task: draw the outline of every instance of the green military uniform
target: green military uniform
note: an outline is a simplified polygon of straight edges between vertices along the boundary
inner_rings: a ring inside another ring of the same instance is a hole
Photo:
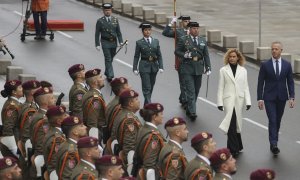
[[[204,67],[206,70],[211,69],[210,61],[207,44],[205,38],[199,36],[195,37],[198,43],[194,43],[192,38],[189,34],[185,36],[181,37],[176,48],[175,53],[183,61],[179,69],[180,73],[183,74],[186,88],[187,100],[187,114],[196,114],[196,102],[199,92],[201,86],[202,76],[204,72]],[[184,56],[186,52],[191,52],[191,58],[185,58]]]
[[[56,171],[59,178],[59,180],[69,180],[73,170],[78,163],[80,158],[79,157],[76,143],[78,143],[75,140],[68,138],[67,141],[62,144],[61,145],[57,153]]]
[[[84,122],[89,129],[93,127],[98,128],[101,130],[104,125],[106,124],[105,117],[105,111],[106,107],[104,99],[102,95],[99,90],[92,88],[83,96],[82,102],[83,102],[82,110],[83,108],[83,118]]]
[[[133,71],[139,71],[141,77],[142,85],[142,89],[145,101],[144,100],[144,104],[145,104],[151,103],[151,97],[155,83],[156,79],[156,76],[159,69],[163,69],[163,63],[159,42],[159,40],[151,37],[149,37],[151,43],[149,43],[143,38],[137,41],[136,40],[136,45],[134,58],[133,65]],[[138,65],[139,63],[139,67],[137,67]]]
[[[201,178],[205,178],[208,180],[210,180],[212,176],[213,172],[211,166],[204,160],[197,155],[196,157],[189,162],[184,173],[185,179],[190,180],[195,180]]]
[[[170,180],[184,180],[184,171],[187,164],[187,160],[183,151],[182,146],[177,143],[173,143],[175,142],[173,140],[169,140],[161,150],[160,154],[159,155],[159,163],[158,163],[162,172],[163,179]]]
[[[84,95],[87,91],[87,90],[84,84],[82,83],[77,83],[75,82],[72,86],[69,92],[69,110],[71,115],[74,116],[79,117],[81,119],[83,118],[82,105],[82,99]]]
[[[142,163],[142,174],[141,172],[142,178],[139,174],[137,178],[138,179],[145,179],[146,175],[148,169],[154,169],[155,171],[155,176],[157,180],[160,176],[160,170],[157,163],[159,158],[159,154],[164,145],[165,140],[162,135],[157,128],[156,128],[152,126],[154,124],[147,122],[145,122],[144,126],[139,130],[137,140],[138,144],[136,146],[135,152],[135,156],[137,156],[137,159],[141,159]]]
[[[181,94],[180,92],[179,101],[183,104],[185,104],[187,102],[187,98],[186,96],[184,80],[183,76],[179,70],[178,72],[179,82],[180,88]],[[162,33],[164,36],[174,38],[175,36],[175,32],[168,24],[164,29]],[[183,28],[176,28],[176,43],[178,43],[180,38],[186,35],[187,35],[188,30],[187,30]],[[182,61],[178,59],[180,63],[179,64],[179,68]],[[176,58],[178,58],[177,56]],[[176,45],[177,47],[177,44]]]
[[[117,44],[117,40],[118,38],[119,43],[123,43],[123,40],[118,20],[116,17],[112,16],[108,17],[104,16],[97,20],[96,26],[95,37],[95,43],[96,47],[100,46],[99,37],[101,33],[101,43],[103,52],[105,59],[105,74],[108,79],[112,79],[114,77],[113,66],[112,67],[113,57],[114,57],[116,53]]]
[[[141,124],[138,118],[133,112],[128,110],[129,109],[122,108],[116,117],[113,125],[112,132],[111,136],[113,140],[116,139],[118,140],[119,146],[122,151],[123,159],[125,164],[127,165],[127,158],[128,152],[135,149],[137,134],[138,136],[138,131],[141,127]]]
[[[44,143],[43,145],[45,135],[48,131],[49,128],[47,118],[45,114],[46,114],[46,110],[40,108],[32,117],[32,121],[30,125],[30,139],[34,150],[34,154],[35,156],[39,155],[43,155],[43,151]]]
[[[106,124],[109,125],[111,121],[112,116],[116,108],[119,104],[119,96],[116,96],[107,104],[106,109],[105,115],[106,119]]]
[[[93,180],[98,178],[98,173],[95,167],[91,166],[91,164],[88,164],[87,161],[85,161],[81,159],[72,172],[72,174],[70,179],[73,180]]]
[[[65,136],[61,130],[55,127],[51,127],[45,137],[44,142],[44,154],[45,164],[47,165],[47,169],[48,173],[51,173],[55,169],[57,158],[57,153],[59,149],[61,144],[65,141]]]
[[[214,177],[212,178],[215,180],[232,180],[231,176],[223,174],[224,173],[216,173]]]

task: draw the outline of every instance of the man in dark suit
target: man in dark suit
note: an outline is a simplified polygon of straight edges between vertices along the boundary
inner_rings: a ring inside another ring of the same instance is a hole
[[[260,110],[263,110],[265,105],[267,115],[269,120],[269,133],[270,149],[273,154],[276,155],[280,152],[279,148],[277,147],[278,137],[282,115],[283,115],[285,106],[287,100],[289,100],[289,107],[292,108],[295,106],[294,81],[293,82],[292,69],[291,64],[287,61],[281,58],[282,46],[281,42],[273,42],[271,46],[272,50],[272,58],[262,63],[259,73],[258,79],[257,94],[258,106]]]

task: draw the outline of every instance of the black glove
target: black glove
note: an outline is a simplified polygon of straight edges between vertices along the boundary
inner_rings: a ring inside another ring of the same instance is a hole
[[[246,105],[246,110],[249,110],[251,107],[251,105]]]
[[[223,106],[218,106],[217,108],[221,111],[223,111]]]

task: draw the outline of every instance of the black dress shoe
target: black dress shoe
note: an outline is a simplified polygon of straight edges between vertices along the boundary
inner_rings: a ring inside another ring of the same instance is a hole
[[[274,155],[278,155],[280,153],[280,149],[276,146],[278,145],[271,145],[270,148],[271,151]]]
[[[239,156],[239,152],[233,151],[232,150],[231,155],[235,158],[237,158]]]

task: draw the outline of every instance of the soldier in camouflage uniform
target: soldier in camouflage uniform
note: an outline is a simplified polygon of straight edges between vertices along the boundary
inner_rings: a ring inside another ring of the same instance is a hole
[[[197,153],[196,157],[189,162],[186,168],[184,173],[185,179],[192,180],[201,179],[212,180],[213,171],[212,170],[209,159],[213,153],[216,149],[216,142],[212,139],[212,134],[206,132],[202,132],[197,134],[193,137],[191,141],[191,145],[193,148]]]
[[[133,65],[133,71],[136,75],[140,74],[142,85],[142,89],[144,97],[144,105],[148,103],[151,103],[151,98],[155,83],[156,79],[156,77],[158,70],[161,74],[163,71],[163,63],[159,42],[159,40],[152,37],[151,36],[151,26],[150,24],[142,23],[139,28],[142,28],[143,38],[137,41],[136,40],[136,45],[134,58]],[[138,66],[139,63],[139,68]]]
[[[80,160],[77,147],[77,141],[81,138],[87,136],[87,127],[83,124],[82,120],[77,117],[73,116],[68,116],[70,117],[65,118],[62,123],[61,126],[63,133],[66,135],[67,139],[60,147],[57,153],[56,170],[59,180],[69,180],[73,170]]]
[[[136,140],[138,132],[141,126],[141,122],[135,114],[140,108],[140,102],[138,97],[138,93],[133,90],[124,90],[120,95],[120,101],[121,109],[120,111],[114,120],[113,125],[111,137],[112,140],[117,140],[119,144],[119,150],[121,150],[121,153],[117,153],[117,154],[121,154],[120,157],[123,161],[126,166],[128,164],[127,157],[128,159],[128,154],[130,151],[134,151],[135,146],[136,144]]]
[[[72,172],[72,174],[70,178],[72,180],[90,180],[97,179],[98,177],[98,173],[96,169],[95,164],[96,160],[100,158],[100,154],[101,152],[99,147],[98,146],[98,139],[93,137],[84,137],[79,139],[77,143],[78,153],[79,151],[80,160]]]
[[[162,175],[163,179],[170,180],[184,180],[184,172],[187,164],[187,160],[185,156],[185,154],[183,150],[182,143],[188,140],[188,134],[189,132],[187,128],[186,123],[182,118],[178,117],[174,117],[166,122],[165,127],[170,138],[169,140],[162,149],[159,156],[159,165],[162,172]]]
[[[205,38],[199,36],[199,24],[196,22],[190,22],[189,24],[190,30],[190,34],[180,38],[174,53],[182,60],[179,70],[182,75],[183,75],[186,88],[187,102],[186,115],[193,121],[197,119],[196,110],[196,103],[198,95],[200,90],[202,79],[202,75],[204,72],[209,76],[211,72],[210,58],[209,57],[207,44]],[[205,67],[206,71],[203,71]]]
[[[104,81],[102,75],[100,74],[101,70],[99,69],[92,69],[94,70],[90,70],[85,73],[86,81],[90,88],[88,92],[84,95],[82,100],[83,104],[82,103],[83,115],[83,120],[85,124],[88,128],[89,130],[92,128],[98,128],[99,130],[99,139],[101,142],[102,138],[102,128],[106,125],[105,116],[106,105],[102,94],[100,90],[104,85]]]
[[[2,136],[1,144],[0,149],[4,157],[5,156],[17,156],[17,152],[18,146],[17,148],[16,142],[18,142],[19,138],[19,127],[17,127],[18,121],[18,119],[20,112],[21,103],[19,102],[19,98],[23,97],[23,90],[21,81],[15,80],[10,80],[12,81],[7,81],[4,85],[4,90],[1,91],[1,95],[5,98],[8,97],[2,108],[1,114],[2,124],[2,132],[0,132],[0,136]],[[3,144],[9,149],[3,148],[2,148]]]
[[[74,82],[69,92],[69,107],[70,115],[79,117],[81,119],[83,118],[82,105],[82,100],[83,96],[87,91],[87,89],[85,83],[85,72],[84,65],[82,64],[76,64],[72,66],[68,69],[68,71],[70,76]]]
[[[95,45],[97,50],[100,51],[100,46],[99,37],[101,33],[101,43],[104,56],[105,60],[105,73],[104,73],[107,78],[109,82],[114,78],[114,73],[112,64],[113,60],[113,58],[116,54],[117,42],[118,39],[120,45],[122,45],[123,41],[122,35],[120,30],[120,26],[117,18],[113,16],[111,16],[112,12],[112,4],[108,3],[105,3],[102,5],[104,16],[98,19],[96,24],[95,39]]]
[[[120,180],[124,173],[124,171],[122,167],[123,163],[121,159],[118,156],[106,155],[104,156],[103,156],[96,161],[96,168],[99,174],[99,180]]]
[[[63,106],[53,106],[48,109],[46,115],[48,120],[49,126],[49,130],[47,134],[45,136],[44,143],[44,147],[43,151],[45,163],[47,167],[48,174],[49,174],[53,171],[55,171],[55,169],[57,158],[57,153],[59,149],[61,144],[66,141],[65,135],[63,133],[61,129],[61,123],[63,119],[69,116],[66,112],[66,108]]]
[[[223,149],[219,149],[212,154],[210,158],[211,166],[215,172],[215,174],[213,178],[215,180],[233,180],[232,175],[236,173],[237,169],[236,164],[236,160],[235,160],[230,152],[230,150],[226,148],[221,148]]]
[[[190,16],[179,16],[181,17],[177,18],[181,20],[181,28],[176,28],[176,33],[172,28],[172,27],[177,20],[176,16],[172,19],[171,23],[166,26],[163,31],[162,34],[167,37],[176,38],[176,47],[179,40],[180,38],[184,36],[189,34],[189,29],[188,24],[190,21]],[[186,108],[187,99],[186,97],[185,86],[183,76],[179,70],[180,66],[180,63],[182,63],[182,60],[177,57],[176,56],[175,67],[176,71],[177,69],[179,80],[180,90],[181,92],[179,97],[179,101],[184,108]]]
[[[144,118],[145,122],[144,126],[139,130],[136,142],[137,142],[135,152],[134,162],[133,173],[134,176],[137,176],[137,179],[151,179],[153,178],[158,179],[161,177],[161,173],[160,169],[158,165],[159,154],[164,145],[165,141],[166,141],[163,136],[159,131],[157,126],[163,123],[163,112],[164,108],[161,104],[157,103],[150,103],[146,105],[140,111],[140,115]],[[137,169],[138,171],[138,176],[137,173]]]

